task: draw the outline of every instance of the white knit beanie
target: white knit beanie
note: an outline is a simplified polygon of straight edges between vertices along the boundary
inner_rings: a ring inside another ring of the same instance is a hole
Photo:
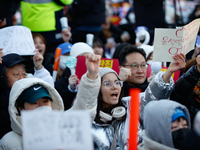
[[[81,54],[84,53],[88,52],[93,53],[94,53],[92,48],[87,44],[83,42],[78,42],[74,44],[73,45],[70,51],[70,55],[76,57]]]
[[[105,67],[106,68],[99,68],[99,70],[98,74],[99,74],[101,78],[105,75],[109,73],[113,73],[118,77],[116,78],[120,79],[118,75],[113,69]]]

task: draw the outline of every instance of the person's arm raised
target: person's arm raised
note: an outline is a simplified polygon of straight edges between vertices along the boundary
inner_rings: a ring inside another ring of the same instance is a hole
[[[35,69],[38,70],[42,69],[43,65],[42,67],[43,58],[44,59],[42,55],[41,55],[37,49],[33,52],[37,52],[36,53],[33,58],[34,66],[35,64]]]
[[[177,54],[173,56],[173,59],[177,62],[173,62],[169,64],[171,65],[169,66],[167,71],[163,74],[163,79],[165,83],[168,83],[170,81],[170,77],[171,77],[173,73],[183,68],[183,66],[184,68],[186,64],[185,59],[185,55],[182,53],[178,54]]]
[[[98,76],[99,67],[100,63],[101,56],[90,53],[88,53],[86,57],[86,66],[88,71],[87,76],[88,78],[93,80],[97,78]]]
[[[91,120],[92,121],[93,121],[96,115],[97,101],[98,101],[97,99],[99,92],[101,84],[101,80],[99,75],[98,74],[100,63],[100,58],[102,58],[98,55],[92,54],[93,53],[88,53],[86,57],[86,65],[88,72],[82,76],[76,97],[76,99],[72,107],[69,111],[72,110],[86,110],[90,112]]]

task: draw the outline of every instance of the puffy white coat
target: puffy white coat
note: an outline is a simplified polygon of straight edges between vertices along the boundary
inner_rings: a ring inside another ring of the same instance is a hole
[[[37,78],[25,78],[15,82],[11,90],[9,98],[9,111],[11,122],[12,131],[6,134],[0,141],[0,150],[19,150],[23,149],[22,132],[21,119],[15,106],[15,104],[16,100],[23,91],[29,87],[35,84],[39,84],[43,86],[48,90],[49,94],[53,100],[52,105],[52,109],[55,110],[59,110],[64,111],[64,108],[62,99],[58,93],[51,85],[44,81]],[[65,112],[66,114],[68,111],[75,110],[86,109],[90,112],[92,120],[93,120],[96,114],[96,109],[97,101],[97,97],[95,97],[99,91],[100,87],[100,77],[94,80],[91,80],[87,78],[86,74],[82,77],[81,81],[78,93],[77,92],[77,97],[72,108]],[[88,99],[91,98],[92,96],[92,99]],[[87,90],[90,89],[92,90]],[[94,101],[89,101],[92,100]]]

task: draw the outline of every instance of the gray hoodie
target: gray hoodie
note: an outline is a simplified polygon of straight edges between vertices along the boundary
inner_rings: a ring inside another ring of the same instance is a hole
[[[158,100],[160,101],[155,101],[149,102],[146,106],[144,110],[144,126],[145,130],[143,133],[143,141],[138,147],[139,150],[149,150],[147,149],[156,150],[165,150],[174,149],[174,146],[171,131],[171,124],[172,116],[176,108],[179,108],[183,110],[187,117],[188,125],[189,123],[189,130],[191,126],[190,123],[190,116],[188,111],[186,107],[183,105],[174,101],[168,100]]]

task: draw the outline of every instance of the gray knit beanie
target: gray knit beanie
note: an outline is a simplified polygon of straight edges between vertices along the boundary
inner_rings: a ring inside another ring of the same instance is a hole
[[[99,74],[101,78],[108,73],[113,73],[118,77],[116,78],[120,79],[118,75],[113,69],[105,67],[106,68],[99,68],[99,70],[98,74]]]

